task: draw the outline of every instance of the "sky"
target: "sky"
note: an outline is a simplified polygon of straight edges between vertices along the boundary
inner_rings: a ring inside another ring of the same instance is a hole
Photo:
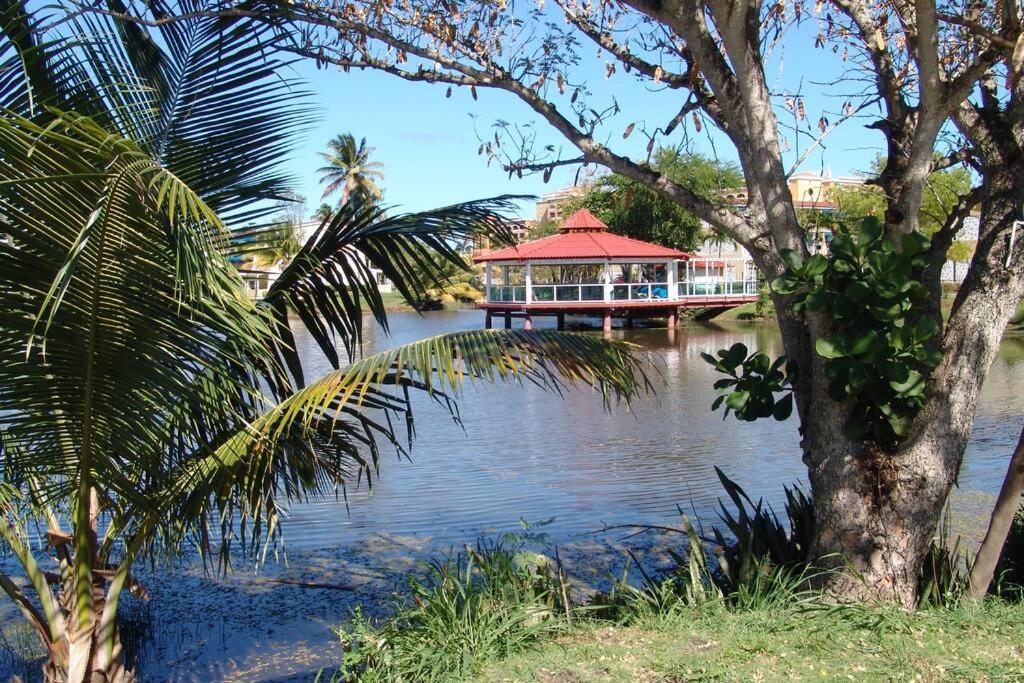
[[[492,136],[491,125],[497,118],[519,123],[534,122],[540,140],[563,147],[567,157],[578,154],[546,123],[515,97],[499,90],[478,89],[478,101],[473,101],[468,89],[454,88],[452,98],[444,97],[448,85],[407,82],[392,75],[366,71],[317,70],[312,62],[302,62],[293,67],[300,78],[305,80],[319,114],[317,121],[298,141],[288,167],[311,212],[319,205],[322,189],[316,171],[322,160],[318,155],[333,136],[347,131],[374,147],[373,158],[384,164],[384,202],[400,210],[417,211],[462,201],[506,194],[539,195],[573,184],[575,168],[556,169],[547,185],[539,174],[511,179],[495,162],[488,168],[485,158],[477,154],[479,144],[473,126],[485,137]],[[814,130],[822,112],[832,121],[848,95],[862,87],[857,83],[821,85],[837,77],[844,65],[838,54],[812,46],[817,24],[805,20],[804,25],[791,31],[772,55],[767,68],[774,93],[804,93],[807,115]],[[629,123],[665,125],[681,104],[679,91],[654,91],[620,70],[606,81],[604,57],[598,59],[590,48],[573,74],[586,82],[595,103],[608,103],[613,95],[623,110],[602,132],[601,140],[617,151],[641,160],[645,155],[646,139],[635,133],[625,142],[621,134]],[[884,143],[879,133],[864,128],[867,120],[848,119],[797,170],[847,175],[867,172]],[[719,134],[709,134],[709,125],[698,135],[690,126],[691,150],[729,160],[736,159],[730,143]],[[521,216],[533,217],[533,201],[522,202]],[[569,93],[551,98],[568,108]],[[786,163],[793,163],[796,152],[790,151]]]

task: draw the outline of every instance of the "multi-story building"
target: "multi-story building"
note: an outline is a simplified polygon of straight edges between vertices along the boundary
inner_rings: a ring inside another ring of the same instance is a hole
[[[461,251],[465,254],[470,256],[486,254],[496,247],[489,238],[482,236],[477,236],[461,245]],[[520,243],[531,239],[531,234],[536,223],[530,219],[522,218],[512,220],[512,235],[515,242]]]
[[[537,203],[536,210],[536,223],[543,223],[548,222],[559,223],[568,216],[567,205],[571,200],[577,199],[586,193],[589,185],[581,184],[564,188],[541,196]]]

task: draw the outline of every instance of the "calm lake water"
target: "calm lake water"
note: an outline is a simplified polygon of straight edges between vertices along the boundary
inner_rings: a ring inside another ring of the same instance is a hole
[[[341,657],[332,629],[344,621],[352,605],[367,601],[374,610],[387,607],[382,597],[401,589],[405,576],[423,560],[487,535],[520,529],[520,519],[537,524],[559,548],[578,584],[597,586],[622,569],[626,545],[637,550],[656,566],[663,558],[658,549],[674,539],[627,538],[627,531],[600,532],[603,526],[636,523],[673,524],[679,520],[678,505],[688,515],[712,524],[721,490],[713,468],[718,466],[756,498],[762,497],[781,510],[784,486],[803,480],[796,421],[743,423],[710,412],[714,372],[698,355],[740,342],[774,356],[782,351],[776,330],[768,324],[731,323],[684,327],[673,333],[661,328],[614,332],[657,353],[666,383],[653,398],[607,413],[594,391],[570,392],[563,400],[534,387],[484,386],[470,390],[461,402],[462,428],[428,400],[416,402],[416,438],[410,463],[384,451],[375,485],[348,491],[349,510],[337,499],[295,505],[284,525],[288,560],[255,571],[241,568],[226,580],[209,577],[193,565],[182,566],[171,577],[142,570],[153,597],[148,607],[128,606],[144,625],[146,640],[139,662],[143,680],[306,680]],[[1024,377],[1024,340],[1008,337],[986,383],[960,480],[960,491],[983,500],[997,490],[1024,418],[1024,398],[1018,390]],[[369,323],[366,354],[434,334],[482,327],[483,313],[475,311],[392,314],[390,337]],[[341,585],[352,590],[301,587],[279,579]],[[310,339],[298,339],[312,358],[319,355]]]

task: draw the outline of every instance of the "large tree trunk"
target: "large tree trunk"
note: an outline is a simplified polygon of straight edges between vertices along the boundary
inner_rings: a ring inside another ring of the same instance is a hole
[[[1009,166],[986,173],[986,196],[983,202],[979,244],[970,270],[958,294],[941,345],[943,359],[930,378],[926,392],[929,397],[906,439],[889,453],[864,442],[850,442],[841,431],[847,415],[844,406],[828,398],[820,359],[805,359],[802,365],[814,370],[802,386],[801,409],[804,456],[812,486],[816,526],[815,556],[824,566],[850,570],[828,577],[825,588],[844,598],[892,601],[912,609],[917,603],[919,574],[950,490],[956,482],[984,378],[996,356],[1006,325],[1024,294],[1024,241],[1019,241],[1010,257],[1008,234],[1024,196],[1024,181]]]
[[[825,408],[809,422],[804,447],[813,495],[816,535],[812,555],[822,567],[837,570],[823,578],[824,589],[845,599],[896,603],[912,609],[917,605],[919,574],[955,475],[944,464],[957,457],[962,446],[956,443],[935,444],[926,439],[896,453],[887,453],[864,444],[851,442],[840,433],[841,420],[824,395],[818,402]]]

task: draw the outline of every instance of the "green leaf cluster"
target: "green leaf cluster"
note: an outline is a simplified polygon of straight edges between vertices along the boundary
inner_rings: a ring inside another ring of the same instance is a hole
[[[589,191],[578,199],[567,204],[566,214],[578,208],[586,208],[607,224],[613,233],[678,249],[694,249],[703,238],[704,225],[693,213],[641,183],[621,175],[615,174],[599,179]],[[743,176],[736,166],[697,154],[684,154],[672,149],[660,149],[656,154],[652,165],[657,171],[709,201],[721,202],[721,189],[743,185]]]
[[[792,412],[793,400],[790,381],[792,370],[787,364],[785,355],[773,361],[766,354],[759,352],[749,353],[745,344],[737,343],[727,350],[719,350],[716,357],[706,353],[701,354],[702,358],[726,377],[715,382],[714,387],[720,393],[711,406],[714,411],[725,405],[724,420],[732,410],[739,420],[750,421],[765,417],[772,417],[780,421],[787,419]],[[775,398],[778,393],[784,394],[780,399]]]
[[[828,257],[818,254],[803,261],[794,251],[786,250],[782,255],[787,265],[786,273],[771,284],[775,293],[796,296],[794,311],[826,312],[831,321],[832,333],[816,340],[815,350],[824,360],[824,369],[829,381],[829,393],[832,400],[855,402],[844,429],[850,438],[872,440],[891,447],[906,435],[912,421],[924,401],[927,375],[942,359],[936,345],[940,322],[923,311],[928,292],[917,278],[928,263],[923,253],[931,246],[927,237],[917,232],[902,236],[898,244],[884,235],[882,223],[876,217],[863,218],[856,233],[840,232],[832,241]]]

